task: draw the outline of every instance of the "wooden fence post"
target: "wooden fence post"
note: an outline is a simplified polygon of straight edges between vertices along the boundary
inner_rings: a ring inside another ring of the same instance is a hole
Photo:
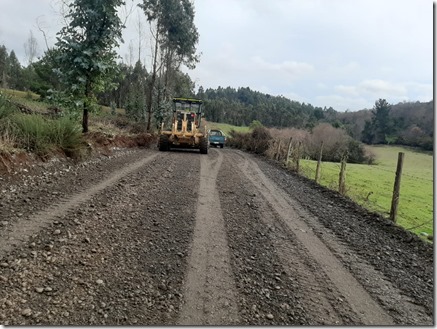
[[[400,191],[400,187],[402,171],[404,157],[404,153],[403,152],[399,152],[398,154],[398,158],[397,167],[394,185],[392,201],[390,213],[390,220],[394,222],[396,222],[397,218],[397,214],[399,199]]]
[[[281,143],[281,139],[279,139],[278,144],[278,145],[275,158],[278,162],[280,158],[280,151]]]
[[[300,167],[301,148],[302,143],[303,142],[299,141],[297,149],[296,164],[296,172],[299,173]]]
[[[287,155],[286,154],[285,164],[287,168],[288,166],[289,158],[291,153],[292,139],[293,139],[291,136],[288,144]]]
[[[316,169],[315,180],[316,183],[319,183],[320,177],[320,169],[322,157],[323,147],[324,142],[322,141],[321,143],[319,155]]]
[[[341,163],[341,167],[339,177],[339,193],[343,195],[344,195],[346,191],[345,176],[346,166],[347,158],[347,154],[345,154],[342,158]]]

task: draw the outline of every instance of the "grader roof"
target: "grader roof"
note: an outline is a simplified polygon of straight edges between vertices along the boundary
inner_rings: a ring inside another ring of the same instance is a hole
[[[202,104],[203,102],[202,100],[190,98],[173,98],[173,102],[192,104]]]

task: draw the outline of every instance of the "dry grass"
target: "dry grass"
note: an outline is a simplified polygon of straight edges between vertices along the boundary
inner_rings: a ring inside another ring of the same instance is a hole
[[[12,135],[10,134],[8,130],[7,130],[0,135],[0,154],[10,154],[14,153],[19,150],[16,146],[17,144],[16,138]]]
[[[122,134],[124,131],[116,126],[109,120],[104,119],[101,119],[97,120],[92,120],[92,124],[91,122],[89,126],[89,131],[92,132],[100,132],[110,136],[114,137],[115,135]]]

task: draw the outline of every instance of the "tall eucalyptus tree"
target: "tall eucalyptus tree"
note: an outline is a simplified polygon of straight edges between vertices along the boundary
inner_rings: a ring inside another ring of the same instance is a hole
[[[59,60],[60,66],[58,70],[64,82],[70,86],[72,95],[83,104],[83,116],[82,125],[84,133],[88,132],[88,114],[94,100],[94,93],[110,82],[117,67],[115,61],[117,54],[115,50],[122,39],[122,31],[124,27],[117,13],[117,9],[124,4],[124,0],[75,0],[69,5],[66,17],[68,24],[62,28],[58,35],[56,44],[60,51]]]
[[[169,95],[169,84],[170,74],[178,69],[181,64],[183,64],[190,68],[194,68],[199,59],[196,53],[196,45],[200,36],[194,23],[194,4],[189,0],[143,0],[143,3],[138,5],[144,10],[146,18],[150,25],[154,27],[155,32],[154,39],[151,74],[150,76],[146,103],[148,116],[147,123],[147,130],[151,129],[151,120],[155,103],[160,103],[154,101],[153,97],[158,78],[158,73],[162,72],[161,77],[164,77],[164,97]]]

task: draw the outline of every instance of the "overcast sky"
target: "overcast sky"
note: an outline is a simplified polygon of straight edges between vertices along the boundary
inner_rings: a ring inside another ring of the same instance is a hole
[[[377,99],[382,98],[393,104],[402,101],[430,101],[433,97],[433,0],[195,0],[195,22],[200,35],[198,50],[201,56],[196,69],[188,72],[197,85],[206,88],[228,87],[246,87],[273,95],[282,95],[293,100],[323,107],[330,106],[339,111],[353,111],[372,107]],[[32,31],[38,42],[40,55],[46,48],[43,35],[39,30],[38,26],[45,31],[49,45],[54,45],[56,33],[62,25],[60,10],[60,0],[0,0],[0,44],[4,44],[9,50],[14,50],[21,61],[26,62],[24,44]],[[128,27],[125,32],[120,54],[125,61],[129,61],[128,48],[131,43],[134,60],[138,60],[139,35],[138,31],[139,17],[142,25],[142,61],[149,61],[147,54],[150,46],[145,19],[141,12],[130,9],[139,0],[126,0],[127,5],[121,12]]]

